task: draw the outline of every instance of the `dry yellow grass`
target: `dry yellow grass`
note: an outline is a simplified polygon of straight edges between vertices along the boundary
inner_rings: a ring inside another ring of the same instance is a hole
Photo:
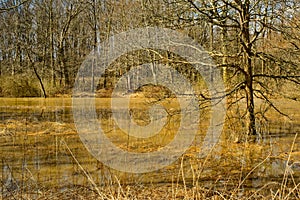
[[[184,156],[168,167],[152,173],[140,174],[129,174],[116,171],[103,165],[90,155],[81,142],[70,117],[70,99],[62,100],[59,104],[55,99],[49,100],[49,104],[42,104],[40,100],[34,101],[28,107],[29,101],[17,101],[20,109],[24,111],[21,115],[13,115],[9,118],[1,119],[0,128],[1,188],[0,192],[2,199],[18,199],[22,198],[33,199],[146,199],[295,199],[299,198],[300,192],[299,184],[300,180],[299,160],[300,150],[299,136],[295,138],[295,133],[299,127],[295,125],[300,121],[298,112],[292,113],[295,121],[276,121],[275,113],[270,113],[270,127],[280,124],[285,131],[289,130],[291,134],[283,135],[266,135],[257,143],[233,143],[230,137],[222,138],[215,150],[207,157],[197,157],[200,150],[197,142],[188,150]],[[172,134],[166,136],[164,140],[157,136],[155,143],[145,140],[130,140],[130,146],[121,144],[129,138],[118,137],[119,131],[107,136],[112,139],[115,144],[132,151],[143,152],[156,149],[172,140]],[[99,111],[109,105],[111,101],[103,99],[97,103]],[[15,104],[17,100],[10,100],[1,105],[7,105],[6,109],[1,108],[3,112],[11,112],[8,107]],[[205,132],[205,122],[203,128],[204,133],[200,131],[197,138],[200,142]],[[109,128],[109,119],[103,120],[102,126]],[[60,116],[66,115],[55,122],[54,117],[58,112]],[[227,132],[239,130],[237,126],[231,129],[228,125]],[[41,117],[35,115],[41,113],[39,107],[44,109]],[[292,112],[290,108],[285,108],[288,112]],[[290,125],[284,123],[294,124],[291,130]],[[296,104],[290,107],[298,108]],[[10,184],[11,179],[14,184]]]

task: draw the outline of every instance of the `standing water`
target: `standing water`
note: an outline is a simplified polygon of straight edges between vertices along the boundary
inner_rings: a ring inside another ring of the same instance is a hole
[[[1,176],[0,191],[1,198],[14,198],[27,196],[33,198],[46,198],[51,196],[68,198],[60,195],[75,195],[80,194],[84,196],[99,195],[109,191],[114,195],[111,188],[144,187],[167,187],[168,194],[175,195],[175,188],[179,191],[182,186],[185,192],[192,190],[221,191],[231,191],[231,195],[242,196],[246,194],[255,195],[259,188],[267,194],[273,191],[275,196],[286,195],[293,197],[299,195],[300,171],[300,136],[296,134],[300,127],[299,114],[293,114],[295,121],[287,122],[279,122],[274,118],[270,117],[269,134],[262,135],[257,143],[236,143],[222,138],[215,150],[209,155],[204,158],[198,157],[199,146],[193,146],[179,159],[171,165],[155,172],[138,174],[133,174],[116,171],[105,166],[91,155],[80,140],[73,121],[72,110],[72,103],[70,98],[51,98],[47,99],[35,98],[1,98],[0,103],[0,150],[0,172]],[[164,137],[152,143],[133,139],[129,141],[127,136],[122,136],[121,131],[110,134],[109,128],[113,123],[110,109],[110,99],[97,99],[97,114],[102,117],[102,122],[98,124],[107,132],[107,136],[119,147],[130,151],[147,152],[166,144],[172,140],[173,134],[164,133]],[[135,116],[140,120],[148,118],[144,116]],[[200,130],[198,138],[204,139]],[[176,125],[170,125],[170,129],[176,129]]]

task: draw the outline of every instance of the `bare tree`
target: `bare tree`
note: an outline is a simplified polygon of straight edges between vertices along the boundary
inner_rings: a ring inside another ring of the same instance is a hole
[[[299,65],[289,59],[283,58],[274,46],[270,49],[263,48],[262,44],[267,42],[266,38],[272,35],[282,36],[288,34],[287,29],[282,27],[283,25],[290,27],[290,21],[284,11],[288,7],[294,13],[290,17],[295,16],[297,2],[287,0],[278,2],[259,0],[254,1],[250,0],[236,0],[232,1],[226,0],[201,0],[197,1],[191,0],[166,0],[163,5],[168,8],[172,7],[173,12],[167,12],[156,15],[157,20],[168,19],[167,26],[173,25],[182,30],[191,26],[196,26],[204,21],[210,24],[210,46],[210,54],[216,62],[223,70],[224,81],[232,80],[232,84],[227,87],[227,92],[226,96],[231,96],[242,91],[246,100],[245,120],[246,124],[246,131],[248,136],[253,136],[257,135],[255,119],[255,98],[259,98],[264,100],[271,107],[282,114],[278,108],[273,104],[270,97],[273,85],[268,83],[267,79],[271,79],[277,81],[287,81],[291,83],[299,84]],[[268,67],[261,71],[261,63]],[[220,40],[219,47],[215,45]],[[209,99],[208,96],[202,95],[204,98]],[[158,11],[151,10],[154,14]],[[244,98],[239,98],[235,103]],[[287,49],[283,48],[284,52]]]

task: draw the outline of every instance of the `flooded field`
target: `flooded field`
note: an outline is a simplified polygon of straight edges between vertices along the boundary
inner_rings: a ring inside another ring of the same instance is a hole
[[[292,119],[269,112],[269,121],[257,125],[262,130],[257,143],[239,142],[230,136],[234,134],[230,125],[225,125],[224,132],[218,144],[208,156],[198,156],[201,151],[199,145],[204,138],[207,127],[207,116],[201,115],[203,119],[193,145],[178,159],[172,164],[157,171],[139,174],[120,172],[104,165],[91,155],[82,142],[74,124],[72,110],[72,98],[51,98],[47,99],[33,98],[1,98],[0,103],[0,175],[1,179],[0,188],[0,198],[5,199],[83,199],[89,198],[108,199],[201,199],[209,198],[223,199],[253,199],[257,198],[296,199],[300,197],[300,104],[296,102],[285,102],[277,101],[282,110],[290,115]],[[101,120],[99,124],[112,142],[123,150],[143,153],[157,150],[171,142],[175,135],[178,128],[178,122],[176,117],[171,118],[169,124],[162,133],[149,139],[141,140],[127,137],[121,130],[111,131],[110,127],[114,126],[110,104],[110,99],[96,99],[96,109],[98,116]],[[149,116],[141,111],[136,111],[135,117],[139,124],[147,123]],[[171,107],[177,107],[174,101]],[[137,101],[135,105],[139,105]]]

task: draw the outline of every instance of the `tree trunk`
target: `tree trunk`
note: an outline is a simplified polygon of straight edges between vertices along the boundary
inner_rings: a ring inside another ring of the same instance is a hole
[[[32,63],[32,65],[34,72],[36,76],[39,81],[43,94],[44,98],[47,98],[47,95],[45,90],[44,85],[41,78],[38,73],[34,65],[34,63]]]
[[[93,6],[92,10],[93,14],[92,12],[93,18],[93,34],[94,34],[93,38],[94,42],[93,47],[94,51],[94,55],[92,63],[92,75],[91,79],[92,77],[91,84],[91,92],[94,93],[95,89],[95,84],[94,80],[95,82],[94,72],[96,65],[96,58],[95,60],[96,55],[97,41],[98,41],[97,36],[98,38],[97,33],[97,15],[96,0],[93,0]]]
[[[227,65],[226,67],[227,61],[227,56],[226,58],[227,54],[227,29],[228,28],[224,27],[223,26],[221,35],[222,45],[222,52],[223,56],[222,61],[223,68],[222,66],[223,73],[223,75],[222,73],[224,83],[226,84],[228,80],[227,69]],[[227,21],[223,22],[226,23],[226,22]]]
[[[249,0],[246,0],[244,4],[242,4],[241,23],[240,21],[241,27],[242,42],[244,53],[244,62],[245,84],[246,102],[246,124],[247,134],[248,136],[252,136],[256,135],[255,119],[254,104],[253,78],[253,70],[251,54],[252,52],[252,45],[250,41],[250,28],[249,24],[250,20],[250,4]]]
[[[70,86],[69,71],[67,68],[65,61],[65,57],[64,53],[65,55],[63,44],[63,43],[61,40],[58,51],[59,55],[59,63],[61,70],[61,78],[60,82],[61,82],[63,77],[64,79],[64,87],[68,87]]]
[[[51,73],[51,81],[52,87],[55,87],[56,85],[56,76],[55,72],[54,57],[54,36],[53,19],[53,1],[51,0],[50,3],[50,7],[49,22],[50,40],[50,57]]]
[[[223,26],[221,32],[221,37],[222,47],[221,51],[223,55],[222,62],[223,68],[222,66],[223,73],[223,75],[222,73],[224,83],[226,84],[228,80],[227,67],[227,56],[228,52],[227,49],[228,35],[228,31],[226,25],[227,25],[227,21],[225,17],[227,14],[228,6],[224,7],[226,8],[223,14],[225,19],[222,22]]]
[[[247,105],[246,116],[246,123],[247,133],[249,136],[254,135],[256,135],[255,119],[254,104],[254,93],[253,89],[252,65],[251,67],[252,63],[251,58],[248,58],[245,70],[246,74],[246,84],[245,88]]]

